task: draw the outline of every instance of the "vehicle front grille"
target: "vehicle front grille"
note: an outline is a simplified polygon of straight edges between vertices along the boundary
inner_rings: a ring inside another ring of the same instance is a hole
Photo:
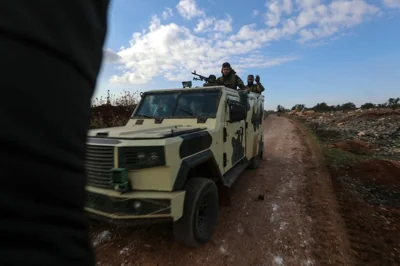
[[[112,188],[112,179],[110,174],[110,170],[114,167],[114,146],[87,145],[86,152],[86,168],[88,180],[88,185],[91,186],[103,188]]]

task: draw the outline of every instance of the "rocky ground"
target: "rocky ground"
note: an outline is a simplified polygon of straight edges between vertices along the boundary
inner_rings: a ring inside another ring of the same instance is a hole
[[[395,111],[389,109],[385,110],[371,110],[359,112],[345,113],[340,112],[329,114],[320,114],[310,118],[306,119],[306,123],[317,135],[320,139],[343,147],[351,145],[360,147],[360,152],[365,153],[374,154],[378,156],[383,156],[396,159],[400,159],[400,111]],[[353,148],[354,152],[357,149]]]
[[[374,110],[363,112],[356,112],[348,114],[339,113],[326,115],[320,114],[310,118],[301,118],[305,123],[316,135],[322,143],[325,156],[325,162],[330,174],[335,193],[340,207],[340,213],[345,223],[352,254],[355,265],[400,265],[400,145],[400,112],[388,110]]]

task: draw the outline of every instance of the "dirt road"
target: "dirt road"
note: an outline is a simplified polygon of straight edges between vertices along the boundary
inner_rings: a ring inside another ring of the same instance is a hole
[[[105,226],[93,225],[92,235],[97,255],[98,265],[243,265],[352,265],[348,252],[349,247],[342,221],[337,211],[338,207],[333,194],[329,178],[319,166],[314,154],[312,145],[296,124],[283,117],[269,116],[265,122],[265,158],[258,170],[248,170],[242,175],[232,191],[232,207],[222,209],[212,242],[198,249],[191,249],[180,246],[174,242],[169,226],[154,226],[144,229],[118,229]]]

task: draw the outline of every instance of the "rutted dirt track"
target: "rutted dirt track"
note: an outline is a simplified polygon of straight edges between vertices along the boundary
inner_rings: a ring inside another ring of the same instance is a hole
[[[343,223],[340,218],[337,205],[329,177],[317,163],[311,144],[299,128],[289,120],[283,117],[269,116],[265,122],[265,158],[258,170],[247,170],[239,179],[232,190],[232,206],[221,210],[219,219],[212,242],[198,249],[183,247],[174,242],[169,225],[158,225],[140,229],[124,228],[119,229],[104,225],[93,225],[92,236],[96,250],[98,265],[252,265],[352,265],[348,252],[349,246]]]

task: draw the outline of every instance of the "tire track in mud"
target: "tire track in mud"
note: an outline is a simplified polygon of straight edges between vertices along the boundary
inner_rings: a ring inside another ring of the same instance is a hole
[[[335,178],[334,182],[334,187],[337,192],[340,209],[340,212],[346,225],[346,229],[350,243],[350,249],[351,255],[359,262],[353,265],[370,265],[366,255],[370,253],[374,254],[379,257],[386,255],[384,254],[380,254],[376,252],[373,247],[371,249],[371,244],[375,241],[368,232],[360,232],[360,230],[355,228],[352,223],[357,215],[354,211],[354,207],[358,205],[355,201],[347,200],[352,198],[352,192],[353,188],[347,186],[347,184],[340,178]],[[348,204],[356,204],[350,207],[349,208]],[[384,265],[390,265],[389,263]]]
[[[355,188],[363,186],[363,184],[358,182],[353,177],[347,176],[335,176],[334,181],[334,187],[338,197],[341,209],[341,213],[345,222],[350,241],[351,253],[355,260],[355,265],[399,265],[400,259],[400,245],[395,235],[397,231],[391,226],[400,220],[400,213],[399,208],[393,208],[393,206],[377,205],[369,203],[364,200],[362,195],[358,194]],[[392,233],[394,236],[389,237]],[[388,215],[391,218],[387,219]]]
[[[238,180],[232,189],[232,206],[221,210],[219,218],[212,241],[197,249],[192,249],[181,246],[173,241],[170,225],[155,225],[141,229],[121,228],[95,224],[92,228],[92,238],[96,245],[97,265],[122,265],[126,266],[141,265],[248,265],[312,265],[329,264],[344,265],[346,254],[340,255],[343,245],[337,243],[337,236],[341,236],[338,222],[328,222],[336,217],[329,210],[332,205],[332,197],[322,197],[333,193],[326,184],[327,180],[315,175],[317,167],[310,164],[314,159],[303,134],[299,134],[297,126],[284,117],[269,116],[264,123],[264,152],[265,158],[257,170],[247,170]],[[319,186],[314,185],[317,179]]]

